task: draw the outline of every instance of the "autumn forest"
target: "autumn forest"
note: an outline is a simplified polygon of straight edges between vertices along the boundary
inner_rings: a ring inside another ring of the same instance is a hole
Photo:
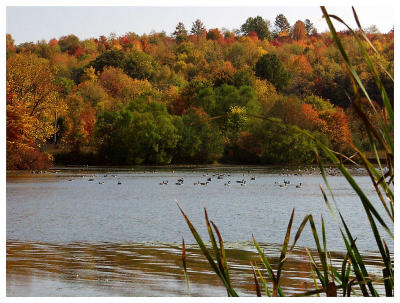
[[[259,16],[247,18],[239,30],[209,28],[199,19],[188,25],[178,22],[174,33],[156,32],[140,35],[130,32],[120,36],[113,34],[82,40],[73,34],[45,41],[29,42],[16,45],[11,35],[6,36],[7,69],[6,73],[7,153],[7,169],[45,169],[55,164],[97,165],[186,164],[224,163],[247,164],[309,164],[315,161],[313,141],[306,131],[335,150],[350,154],[350,142],[359,149],[368,152],[370,148],[368,133],[351,104],[354,98],[352,84],[340,53],[329,32],[318,33],[309,19],[291,25],[281,13],[273,20],[266,20]],[[382,106],[380,93],[353,36],[348,32],[342,30],[339,34],[352,63],[378,109]],[[381,34],[374,25],[364,29],[377,52],[369,54],[377,64],[394,71],[394,30]],[[381,78],[393,105],[393,84],[381,68]],[[365,101],[364,110],[374,116],[369,103]]]

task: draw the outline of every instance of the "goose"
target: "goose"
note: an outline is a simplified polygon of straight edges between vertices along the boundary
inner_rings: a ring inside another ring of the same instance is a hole
[[[231,182],[229,181],[223,185],[228,186],[232,185],[231,184]]]
[[[210,181],[212,180],[211,177],[206,179],[208,180],[207,181],[211,182]]]
[[[251,180],[255,180],[257,178],[253,177],[252,176]]]
[[[121,185],[122,184],[121,181],[117,181],[119,182],[116,184]]]
[[[95,181],[93,180],[95,179],[92,178],[88,179],[88,181]]]
[[[195,185],[196,186],[200,185],[200,181],[199,180],[193,184]]]
[[[299,183],[299,185],[296,185],[296,188],[301,188],[302,187],[302,183]]]
[[[99,182],[99,184],[104,184],[104,181],[100,181],[102,182]]]
[[[243,181],[241,184],[241,186],[246,186],[246,181]]]

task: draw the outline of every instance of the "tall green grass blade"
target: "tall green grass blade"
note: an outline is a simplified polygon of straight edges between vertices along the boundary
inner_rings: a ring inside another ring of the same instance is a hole
[[[321,217],[321,226],[322,230],[323,246],[324,258],[325,262],[328,263],[328,254],[327,250],[326,235],[325,226],[322,214]],[[328,264],[327,264],[327,268],[328,268]]]
[[[311,265],[313,266],[314,270],[317,275],[319,280],[324,288],[327,283],[327,282],[323,276],[318,268],[318,267],[313,256],[312,256],[310,252],[306,247],[306,251],[310,259]]]
[[[337,219],[332,207],[322,186],[320,185],[319,184],[320,188],[321,192],[322,192],[325,203],[330,211],[336,222],[337,222]]]
[[[384,221],[378,213],[365,194],[361,189],[347,170],[335,155],[323,144],[319,142],[319,146],[323,149],[326,154],[339,169],[352,187],[356,192],[360,199],[363,205],[365,210],[370,210],[371,212],[393,240],[394,236]]]
[[[379,120],[381,127],[386,139],[389,144],[391,148],[393,154],[393,144],[391,139],[389,135],[389,132],[386,125],[384,124],[376,110],[363,84],[358,75],[354,69],[348,57],[333,25],[330,19],[331,15],[328,15],[327,11],[326,11],[325,7],[321,6],[321,10],[323,11],[324,16],[329,28],[333,38],[344,60],[346,66],[349,72],[352,77],[352,80],[356,82],[374,109]],[[393,111],[391,110],[390,101],[387,109],[393,125],[394,122]],[[357,96],[357,88],[354,84],[354,88],[355,90]],[[386,103],[385,106],[386,108]]]
[[[389,267],[388,265],[389,282],[391,283],[391,287],[394,288],[394,283],[393,270],[391,258],[389,250],[385,240],[383,241],[384,245],[386,254],[389,262],[388,263]]]
[[[215,257],[221,274],[224,278],[228,285],[230,286],[230,282],[227,278],[225,274],[225,272],[223,264],[221,260],[221,257],[219,249],[216,243],[216,242],[211,226],[209,221],[207,212],[205,208],[204,209],[205,219],[208,232],[209,233],[210,241],[212,245]],[[229,290],[230,289],[227,289],[228,293],[228,297],[230,295]]]
[[[223,274],[215,263],[204,243],[196,230],[185,213],[182,209],[178,203],[177,204],[178,206],[188,225],[188,226],[192,233],[202,252],[207,259],[212,268],[221,280],[223,283],[225,287],[231,296],[238,296],[236,292],[228,283],[225,278]]]
[[[367,290],[365,286],[365,281],[364,277],[361,273],[358,263],[354,255],[354,252],[342,230],[340,230],[343,239],[348,253],[351,260],[351,263],[353,267],[353,270],[355,274],[362,293],[363,293],[363,296],[368,297],[369,295]]]
[[[341,268],[341,276],[340,278],[343,285],[343,297],[345,297],[346,293],[347,283],[348,285],[349,280],[350,266],[348,263],[349,254],[347,252],[343,260]]]
[[[279,262],[276,277],[277,283],[279,286],[279,282],[282,269],[285,259],[286,261],[286,257],[287,249],[289,244],[290,236],[291,229],[294,217],[294,213],[295,211],[293,208],[292,212],[287,229],[283,245],[282,246],[280,258]]]
[[[228,264],[227,263],[227,259],[225,251],[223,242],[222,237],[217,227],[212,220],[211,223],[213,226],[213,227],[217,234],[219,241],[220,249],[220,253],[222,268],[225,276],[230,286],[231,283],[230,280]]]
[[[388,96],[380,78],[379,74],[376,69],[374,64],[371,59],[364,45],[355,32],[340,18],[334,15],[329,15],[330,18],[333,18],[340,22],[348,28],[355,38],[359,46],[363,53],[365,59],[368,65],[372,71],[374,75],[376,82],[376,84],[381,94],[382,99],[385,107],[387,110],[391,120],[392,125],[394,125],[394,117],[393,112]],[[373,105],[372,103],[371,101],[371,105]],[[374,113],[378,114],[377,112]]]
[[[369,162],[366,158],[359,150],[354,147],[359,154],[365,166],[370,177],[376,192],[386,212],[390,218],[393,223],[394,221],[394,217],[390,210],[389,209],[385,200],[381,193],[381,192],[375,179],[371,170],[370,165],[366,162],[368,161]]]
[[[262,251],[260,247],[255,239],[253,235],[252,236],[253,242],[257,250],[261,260],[263,263],[266,269],[269,276],[273,283],[273,292],[272,296],[277,296],[278,292],[280,296],[284,296],[284,294],[282,291],[280,286],[278,285],[276,277],[268,260],[268,259]]]
[[[257,275],[254,267],[252,263],[251,264],[253,271],[253,275],[255,286],[256,293],[257,297],[261,297],[261,291],[257,277]]]
[[[394,197],[393,193],[388,186],[385,181],[385,175],[382,176],[376,169],[372,163],[365,157],[365,155],[354,146],[353,145],[353,149],[358,153],[366,168],[369,174],[378,195],[385,209],[392,221],[394,221],[394,214],[390,212],[384,199],[382,196],[378,187],[380,185],[383,190],[385,191],[386,195],[391,203],[394,199]]]
[[[353,266],[355,262],[360,270],[360,274],[362,275],[364,284],[367,284],[372,296],[378,296],[377,292],[374,288],[370,280],[370,278],[364,263],[357,247],[356,243],[356,239],[353,238],[351,233],[341,213],[339,213],[342,222],[346,232],[348,238],[351,243],[350,249],[352,250],[353,255],[352,255],[348,252],[350,256],[354,256],[354,260],[352,260]],[[365,278],[369,280],[366,282]]]
[[[357,14],[353,6],[352,8],[353,14],[358,27],[361,34],[364,39],[375,53],[380,56],[380,54],[376,49],[370,40],[365,33],[362,27]],[[394,75],[392,74],[387,70],[380,64],[378,62],[378,64],[389,77],[393,82],[394,80]]]
[[[309,220],[309,216],[311,215],[306,215],[299,227],[297,232],[296,233],[294,240],[289,250],[290,251],[292,251],[294,249],[295,245],[301,234],[306,224]]]
[[[327,283],[329,282],[328,267],[327,263],[327,259],[325,258],[325,254],[322,249],[321,246],[316,228],[312,215],[310,215],[309,220],[313,235],[315,244],[316,244],[321,264],[323,269],[324,277],[324,281],[323,286],[326,287],[327,287]]]
[[[375,129],[377,128],[370,122],[368,117],[357,102],[353,102],[352,105],[361,119],[365,125],[366,129],[372,133],[374,137],[379,143],[385,151],[386,155],[387,155],[387,159],[392,159],[394,154],[394,150],[393,143],[386,128],[382,127],[382,124],[380,130]],[[383,137],[380,133],[381,130],[383,133]]]
[[[387,256],[378,230],[374,220],[369,209],[366,208],[365,210],[371,227],[373,231],[374,236],[380,252],[384,263],[387,269],[391,266],[390,262],[390,258]],[[340,214],[343,224],[350,239],[352,239],[351,236],[350,232],[341,214]],[[361,256],[360,256],[357,248],[355,244],[354,250],[356,253],[356,257],[358,257],[360,261],[361,260]],[[364,268],[365,272],[366,272],[365,266]]]
[[[258,275],[259,276],[261,281],[263,285],[267,296],[270,297],[272,296],[270,292],[267,284],[260,270],[256,267]]]
[[[348,283],[349,285],[349,280],[351,269],[351,265],[352,264],[348,263],[347,268],[345,273],[345,277],[346,287],[343,288],[343,296],[345,296],[346,292],[345,293]]]
[[[186,249],[184,239],[182,236],[182,262],[184,271],[184,275],[186,284],[187,291],[189,296],[191,296],[190,288],[189,284],[189,280],[187,272],[186,259]]]
[[[315,274],[315,272],[314,272],[312,264],[310,262],[310,269],[311,271],[314,284],[315,290],[319,290],[318,285]],[[318,296],[316,297],[320,297],[320,294],[319,293],[315,294]]]
[[[326,186],[328,189],[331,197],[334,202],[336,208],[338,209],[338,206],[335,199],[331,188],[326,175],[325,170],[320,159],[318,151],[315,149],[314,151],[316,158],[317,163],[319,167],[320,171]],[[326,197],[325,201],[327,202],[328,200]],[[314,136],[309,135],[308,132],[307,133],[307,134],[312,137]],[[330,205],[328,202],[328,207],[330,207]],[[335,216],[332,211],[332,215],[333,214],[335,218]],[[324,195],[324,199],[326,196],[327,195]]]

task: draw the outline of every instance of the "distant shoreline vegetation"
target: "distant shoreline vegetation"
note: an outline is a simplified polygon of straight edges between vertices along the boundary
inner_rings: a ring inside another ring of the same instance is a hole
[[[343,60],[329,32],[318,33],[309,19],[290,25],[284,15],[279,14],[273,23],[258,16],[248,18],[240,30],[208,29],[199,19],[193,22],[189,30],[180,21],[171,36],[163,32],[140,35],[133,33],[82,40],[71,34],[58,39],[15,45],[11,35],[6,34],[7,72],[7,169],[46,169],[56,164],[128,165],[209,164],[213,163],[270,165],[309,164],[315,163],[314,149],[316,145],[303,131],[307,131],[329,147],[351,157],[350,141],[362,151],[371,152],[368,135],[361,120],[351,105],[354,95]],[[345,30],[339,34],[377,109],[381,111],[380,92],[371,73],[366,71],[362,53],[352,35]],[[372,27],[367,30],[368,37],[379,54],[371,52],[371,58],[390,71],[394,68],[394,31],[384,34]],[[378,70],[390,100],[393,104],[393,84],[383,71]],[[373,110],[369,102],[362,99],[364,110],[373,119]]]

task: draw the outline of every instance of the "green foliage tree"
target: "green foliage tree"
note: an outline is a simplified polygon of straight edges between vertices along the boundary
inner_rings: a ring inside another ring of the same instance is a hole
[[[290,28],[290,25],[287,19],[283,14],[280,14],[276,16],[275,23],[274,23],[279,32],[285,31],[289,32]]]
[[[132,51],[126,55],[123,62],[123,69],[126,74],[133,78],[142,79],[150,79],[159,67],[155,60],[149,55],[143,52],[137,51]]]
[[[270,31],[270,23],[268,20],[264,20],[261,16],[256,16],[255,18],[249,17],[246,21],[241,27],[241,31],[246,35],[247,35],[252,32],[256,32],[259,39],[261,40],[263,39],[270,40],[272,39],[272,35]]]
[[[195,163],[211,163],[219,159],[223,155],[224,144],[223,137],[217,125],[210,121],[208,115],[202,110],[191,109],[179,119],[176,119],[175,124],[179,131],[181,138],[177,145],[174,157],[174,162],[180,163],[184,162]]]
[[[93,61],[88,65],[91,66],[98,72],[102,72],[104,68],[104,67],[109,66],[117,67],[123,69],[124,69],[125,63],[125,54],[123,51],[119,50],[111,50],[105,52],[99,56]]]
[[[257,62],[255,68],[255,72],[256,76],[262,79],[266,79],[275,86],[277,90],[282,90],[287,84],[289,80],[289,75],[284,68],[281,61],[279,59],[275,54],[264,54]]]
[[[61,93],[64,97],[68,95],[72,90],[75,84],[76,83],[72,80],[65,77],[57,77],[54,81],[54,82],[60,89]]]
[[[290,163],[294,164],[305,163],[311,163],[315,161],[315,155],[313,151],[315,144],[310,138],[300,131],[298,127],[282,123],[279,119],[272,119],[253,124],[251,131],[256,138],[258,138],[257,147],[259,160],[261,164],[285,164]],[[318,133],[313,134],[323,142],[327,142],[326,137]]]
[[[176,37],[180,35],[187,35],[187,31],[184,24],[181,22],[179,22],[176,27],[175,30],[172,35]]]
[[[191,30],[191,33],[198,37],[200,37],[204,35],[206,31],[206,29],[203,23],[200,19],[198,19],[193,22]]]
[[[149,103],[144,99],[138,98],[120,111],[106,111],[101,113],[95,127],[96,140],[98,145],[100,158],[107,163],[130,164],[140,164],[144,163],[155,164],[167,164],[171,162],[173,153],[180,138],[178,134],[177,129],[174,125],[172,117],[168,115],[165,105],[160,103],[153,102]]]
[[[183,42],[186,41],[187,41],[187,35],[188,33],[183,23],[181,22],[179,22],[176,27],[174,32],[172,34],[176,39],[176,41],[178,44]]]
[[[245,86],[254,87],[255,82],[255,78],[254,71],[250,69],[243,69],[245,70],[240,70],[235,73],[233,78],[234,84],[237,87]]]
[[[331,104],[329,100],[326,100],[318,96],[314,95],[309,95],[311,96],[307,96],[304,100],[305,103],[310,104],[312,105],[314,109],[320,112],[321,111],[329,110],[333,109],[333,105]]]
[[[58,46],[59,45],[62,52],[71,50],[74,47],[80,46],[79,45],[80,42],[78,37],[72,34],[70,35],[61,37],[58,42]]]
[[[309,19],[305,19],[304,23],[307,36],[310,36],[316,33],[317,33],[317,31],[313,24]]]

